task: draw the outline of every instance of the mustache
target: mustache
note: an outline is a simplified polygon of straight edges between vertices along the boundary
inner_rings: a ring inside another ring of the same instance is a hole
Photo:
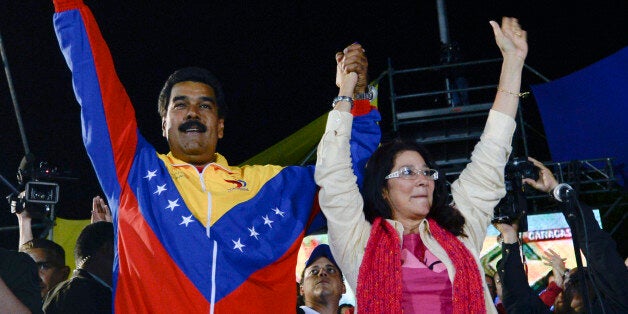
[[[198,121],[194,120],[190,120],[185,122],[178,127],[178,130],[182,132],[186,132],[187,130],[192,129],[194,128],[199,130],[200,133],[205,132],[207,131],[207,127],[205,125]]]

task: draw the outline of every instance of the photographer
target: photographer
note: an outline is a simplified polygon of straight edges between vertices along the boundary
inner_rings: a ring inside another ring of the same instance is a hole
[[[503,286],[502,301],[507,313],[550,313],[549,305],[545,304],[542,298],[537,295],[529,285],[520,254],[520,244],[517,232],[520,228],[520,224],[525,223],[526,202],[524,192],[526,183],[538,190],[549,190],[557,185],[556,181],[551,172],[539,162],[532,158],[526,160],[516,159],[506,167],[506,177],[510,182],[509,193],[496,208],[495,213],[494,226],[499,230],[502,241],[502,258],[498,265],[498,275]],[[546,265],[552,265],[554,273],[561,274],[554,286],[560,289],[562,285],[561,265],[564,274],[564,266],[559,264],[563,259],[557,254],[551,250],[545,253]]]
[[[616,245],[608,233],[602,230],[595,219],[591,208],[578,202],[574,192],[564,193],[566,185],[559,185],[552,173],[540,162],[532,158],[528,158],[539,170],[539,177],[535,180],[524,177],[523,182],[542,192],[547,192],[563,204],[563,212],[575,238],[588,262],[588,267],[576,270],[581,276],[573,275],[574,271],[565,279],[563,294],[556,299],[555,306],[555,313],[577,313],[589,311],[593,313],[628,313],[628,297],[623,286],[628,280],[628,271],[624,265],[623,261],[616,249]],[[502,248],[503,258],[499,271],[504,285],[504,302],[509,313],[542,313],[550,310],[543,307],[540,299],[534,296],[531,288],[524,288],[521,284],[521,275],[525,281],[525,274],[519,257],[513,253],[519,251],[515,227],[507,224],[495,224],[505,240]],[[583,296],[581,287],[587,287],[588,296]],[[559,270],[556,277],[562,277]],[[553,266],[558,263],[552,262]],[[589,308],[586,303],[590,304]]]
[[[43,300],[47,293],[59,283],[67,279],[70,272],[70,267],[65,264],[65,251],[59,244],[47,239],[35,239],[32,230],[32,213],[38,214],[29,208],[28,202],[24,205],[17,205],[22,207],[15,211],[18,220],[19,232],[19,251],[26,253],[36,262],[39,276],[41,279],[41,296]],[[23,198],[23,193],[18,197]]]

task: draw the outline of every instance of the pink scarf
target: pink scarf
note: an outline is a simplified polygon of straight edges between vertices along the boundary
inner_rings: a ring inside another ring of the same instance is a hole
[[[359,311],[365,313],[401,313],[402,289],[401,266],[401,245],[396,230],[384,219],[378,216],[373,223],[371,232],[359,271],[357,287],[357,301]],[[453,310],[454,314],[465,313],[486,313],[483,284],[478,267],[473,256],[458,238],[440,226],[433,219],[428,219],[431,233],[440,245],[446,251],[456,270],[453,286]]]

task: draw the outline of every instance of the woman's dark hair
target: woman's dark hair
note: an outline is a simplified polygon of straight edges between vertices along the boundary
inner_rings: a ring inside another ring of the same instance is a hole
[[[421,145],[412,140],[399,139],[395,139],[382,145],[377,149],[369,160],[366,167],[363,192],[365,205],[363,210],[368,221],[372,223],[376,217],[381,217],[387,219],[392,219],[392,210],[389,204],[383,197],[383,192],[387,185],[385,177],[391,172],[394,165],[395,160],[399,154],[405,151],[416,151],[422,156],[426,163],[427,167],[438,170],[437,164],[433,163],[429,152]],[[445,176],[441,174],[435,182],[435,187],[433,195],[433,202],[427,217],[434,219],[438,224],[456,236],[464,236],[463,231],[465,220],[458,210],[448,205],[448,197],[449,193],[447,189]]]
[[[159,95],[158,104],[158,111],[161,117],[165,117],[168,107],[169,100],[173,86],[179,83],[188,81],[202,83],[211,87],[214,91],[216,98],[216,103],[218,107],[218,118],[225,118],[227,111],[227,105],[226,105],[224,92],[221,84],[217,78],[209,71],[205,69],[197,67],[187,67],[178,70],[171,74],[167,80]]]

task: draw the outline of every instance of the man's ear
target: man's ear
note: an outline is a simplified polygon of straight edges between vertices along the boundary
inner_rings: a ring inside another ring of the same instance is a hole
[[[164,116],[162,119],[162,136],[165,138],[167,138],[166,121],[166,119]]]
[[[71,270],[69,266],[65,265],[62,270],[62,272],[64,280],[67,280],[65,279],[69,278],[70,270]]]
[[[302,284],[299,284],[299,292],[301,296],[304,296],[304,289]]]
[[[218,120],[218,134],[217,134],[219,139],[222,139],[224,135],[224,118],[222,118]]]

